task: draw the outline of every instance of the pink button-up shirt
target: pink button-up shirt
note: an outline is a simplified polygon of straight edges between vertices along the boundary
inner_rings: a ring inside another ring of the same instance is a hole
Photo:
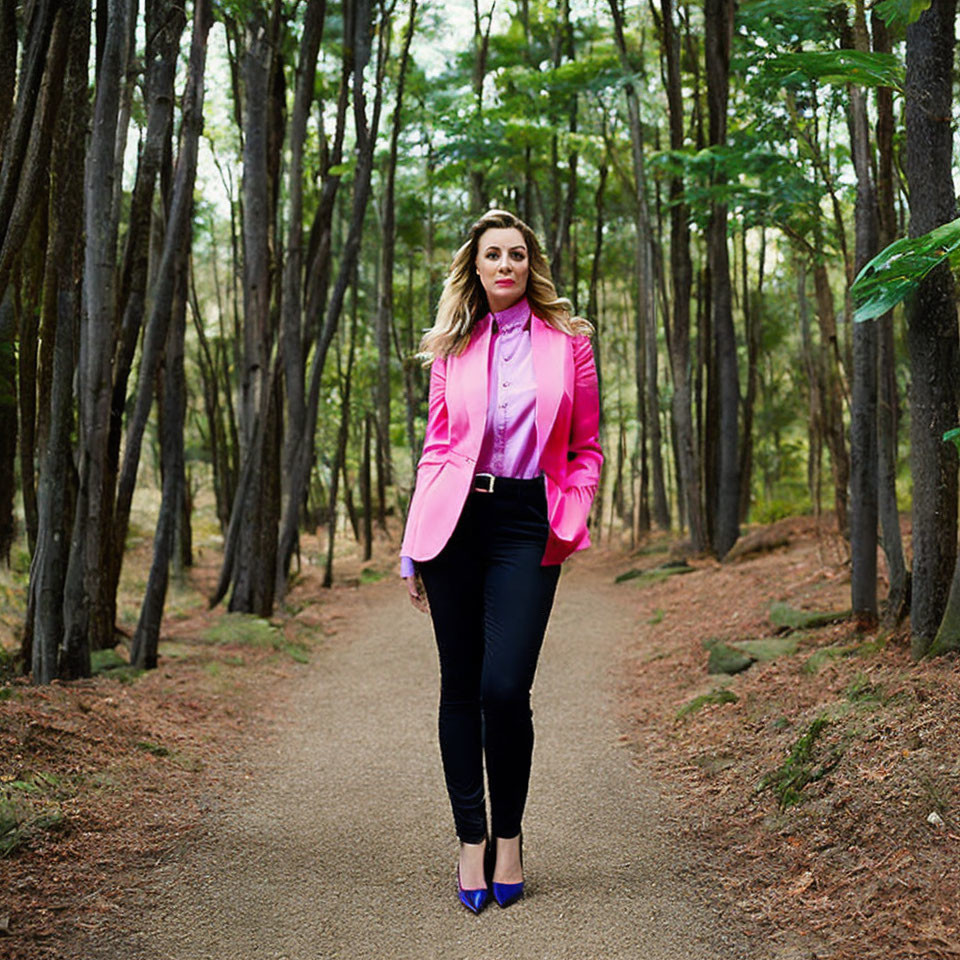
[[[540,474],[536,427],[536,390],[530,333],[530,305],[524,296],[517,303],[498,313],[491,313],[493,327],[488,365],[488,402],[484,434],[475,472],[521,479],[532,479]],[[411,557],[401,556],[401,577],[414,575],[414,564]]]

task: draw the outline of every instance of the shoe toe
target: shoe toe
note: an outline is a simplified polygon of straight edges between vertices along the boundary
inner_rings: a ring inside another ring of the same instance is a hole
[[[524,888],[524,883],[522,882],[509,884],[493,882],[493,895],[500,907],[506,907],[522,897]]]
[[[467,890],[461,888],[459,892],[460,901],[472,912],[477,914],[483,909],[487,902],[488,896],[488,892],[486,888]]]

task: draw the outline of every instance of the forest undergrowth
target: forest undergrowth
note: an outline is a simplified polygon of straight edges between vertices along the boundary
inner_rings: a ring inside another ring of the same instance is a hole
[[[780,546],[724,564],[690,557],[687,575],[627,580],[621,589],[636,591],[638,628],[623,689],[624,719],[638,757],[674,794],[681,817],[675,828],[722,868],[720,877],[731,911],[757,923],[757,929],[805,946],[802,955],[827,960],[943,960],[960,956],[960,730],[960,661],[954,657],[913,663],[906,629],[858,634],[849,619],[810,627],[850,608],[850,567],[842,540],[804,517],[775,524],[767,540]],[[653,542],[623,566],[664,569],[668,542]],[[725,665],[739,673],[707,673],[719,649],[728,655]]]

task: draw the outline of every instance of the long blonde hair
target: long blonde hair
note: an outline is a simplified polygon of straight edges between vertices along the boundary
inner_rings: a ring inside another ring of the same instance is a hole
[[[440,297],[435,324],[426,331],[420,343],[419,355],[427,365],[437,356],[459,355],[467,347],[475,323],[489,312],[488,299],[474,268],[480,237],[489,228],[517,228],[521,233],[528,249],[529,270],[525,294],[533,313],[554,328],[570,335],[593,335],[593,326],[585,319],[574,315],[570,300],[558,296],[549,267],[536,236],[529,226],[513,214],[503,210],[491,209],[482,215],[470,228],[467,239],[455,254]]]

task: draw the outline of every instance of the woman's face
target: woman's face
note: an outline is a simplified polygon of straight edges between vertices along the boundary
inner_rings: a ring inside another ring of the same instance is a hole
[[[479,238],[475,265],[492,312],[499,312],[515,304],[525,294],[529,268],[529,257],[526,243],[520,230],[514,227],[504,228],[491,227],[484,231]]]

